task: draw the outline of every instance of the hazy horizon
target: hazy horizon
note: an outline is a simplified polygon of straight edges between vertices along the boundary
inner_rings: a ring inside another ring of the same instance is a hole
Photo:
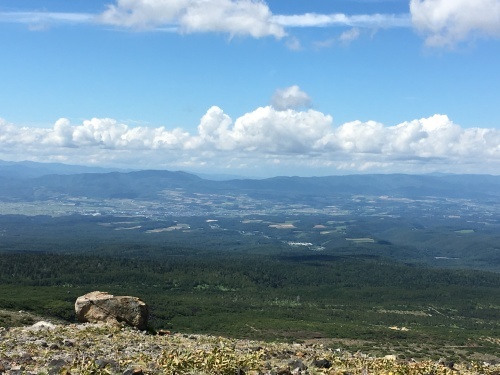
[[[208,179],[222,180],[237,179],[264,179],[276,177],[304,177],[302,178],[315,177],[346,176],[361,175],[389,175],[394,174],[413,175],[417,176],[422,175],[436,176],[443,175],[483,175],[500,176],[500,174],[491,174],[478,172],[476,173],[444,173],[440,172],[422,173],[401,173],[393,172],[385,173],[363,172],[319,174],[309,174],[305,173],[299,174],[295,173],[285,174],[270,174],[272,173],[258,175],[242,174],[235,174],[220,172],[209,172],[201,170],[177,169],[170,169],[164,168],[160,169],[150,168],[128,168],[102,167],[93,165],[73,164],[54,162],[36,162],[28,160],[15,161],[0,159],[0,177],[2,173],[1,167],[5,165],[13,166],[17,166],[34,163],[35,167],[52,166],[56,169],[61,168],[58,172],[50,172],[50,174],[69,174],[92,173],[104,173],[115,172],[126,173],[142,171],[157,171],[184,172]]]

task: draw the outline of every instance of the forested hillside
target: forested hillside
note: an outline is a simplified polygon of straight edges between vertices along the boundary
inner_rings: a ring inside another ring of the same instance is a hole
[[[339,256],[304,253],[284,253],[272,256],[198,252],[192,255],[164,249],[164,256],[154,261],[132,257],[30,253],[5,253],[0,255],[0,306],[31,311],[74,321],[73,303],[77,297],[93,290],[101,290],[120,295],[137,295],[149,303],[152,309],[152,324],[154,328],[166,328],[181,332],[213,333],[226,336],[278,340],[305,340],[315,338],[335,338],[341,340],[356,340],[354,347],[381,353],[408,343],[423,343],[410,348],[414,356],[437,356],[457,345],[463,347],[462,356],[468,351],[494,353],[498,345],[487,340],[499,329],[498,310],[500,274],[470,271],[438,270],[399,264],[375,257]]]

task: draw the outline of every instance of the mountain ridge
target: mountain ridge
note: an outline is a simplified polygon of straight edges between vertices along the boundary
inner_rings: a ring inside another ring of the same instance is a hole
[[[387,196],[416,199],[430,197],[472,199],[496,199],[500,197],[500,176],[488,175],[422,175],[400,174],[372,174],[314,177],[280,176],[263,179],[250,179],[210,180],[191,173],[180,171],[156,170],[124,171],[109,171],[81,173],[53,173],[43,174],[45,169],[41,168],[39,175],[33,176],[25,173],[24,165],[17,165],[19,173],[15,172],[13,165],[8,165],[7,173],[0,163],[0,199],[33,200],[42,200],[60,196],[75,196],[106,199],[118,198],[131,199],[158,199],[164,190],[181,189],[187,192],[203,194],[241,194],[276,199],[318,196],[343,195]]]

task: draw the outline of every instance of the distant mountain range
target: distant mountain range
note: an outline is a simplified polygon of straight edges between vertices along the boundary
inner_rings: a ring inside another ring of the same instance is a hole
[[[14,163],[0,161],[0,200],[18,200],[27,201],[51,199],[60,196],[73,196],[104,199],[115,198],[146,199],[158,199],[160,192],[166,189],[182,189],[186,192],[205,194],[246,194],[253,197],[291,200],[311,197],[360,195],[373,196],[386,195],[396,197],[416,198],[431,197],[495,200],[500,198],[500,176],[484,175],[422,175],[388,174],[358,175],[318,177],[278,177],[263,179],[243,179],[221,180],[202,178],[191,173],[161,170],[123,171],[58,164],[49,164],[29,162]]]
[[[29,178],[39,177],[51,174],[59,174],[63,175],[83,173],[104,173],[120,170],[118,169],[94,167],[71,165],[60,163],[41,163],[29,161],[13,162],[0,160],[0,177]],[[121,171],[126,172],[126,170],[122,170]]]

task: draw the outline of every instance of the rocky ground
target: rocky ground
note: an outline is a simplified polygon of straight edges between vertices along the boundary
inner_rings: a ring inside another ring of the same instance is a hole
[[[298,344],[268,343],[244,340],[232,340],[214,336],[174,334],[168,332],[148,333],[127,327],[107,324],[80,324],[60,325],[46,322],[26,327],[0,328],[0,374],[118,374],[122,375],[161,374],[315,374],[364,374],[500,374],[500,364],[488,363],[453,363],[444,359],[439,361],[423,361],[401,360],[393,356],[375,358],[359,353],[348,353],[338,349],[332,349],[320,344]]]

